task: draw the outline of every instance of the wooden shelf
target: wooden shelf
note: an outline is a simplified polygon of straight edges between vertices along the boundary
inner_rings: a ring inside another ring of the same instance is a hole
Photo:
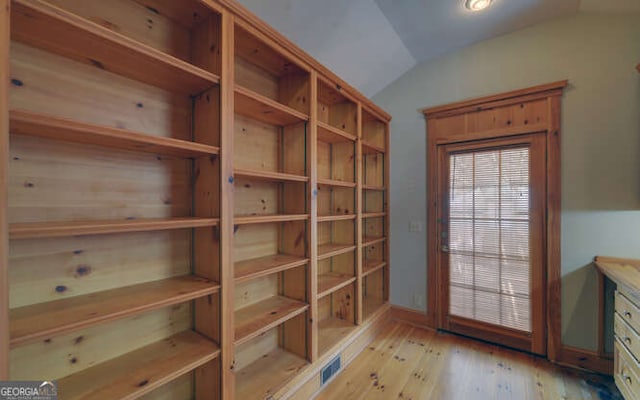
[[[127,317],[160,308],[188,301],[215,293],[219,290],[219,285],[214,282],[194,276],[185,276],[136,285],[34,305],[17,308],[10,311],[10,344],[14,346],[70,332],[93,325]]]
[[[201,92],[219,83],[219,77],[198,67],[120,34],[83,18],[40,0],[14,0],[12,4],[11,31],[13,39],[81,62],[86,63],[123,76],[169,90],[194,94]]]
[[[319,321],[318,326],[318,348],[319,356],[321,356],[328,351],[355,330],[357,326],[350,322],[342,319],[331,317]]]
[[[9,226],[10,239],[24,239],[89,235],[133,232],[167,230],[205,227],[216,226],[219,222],[219,218],[174,218],[170,219],[148,219],[115,221],[109,220],[54,222],[16,223]]]
[[[365,140],[361,141],[362,145],[362,150],[363,154],[364,154],[385,153],[385,149],[371,143],[365,142]]]
[[[236,399],[269,399],[292,378],[298,374],[308,364],[307,360],[280,348],[277,348],[261,356],[258,360],[236,372]]]
[[[336,291],[354,282],[356,278],[354,276],[333,272],[325,274],[318,274],[318,297],[319,299]]]
[[[327,258],[342,254],[355,250],[356,246],[354,245],[337,244],[333,244],[329,243],[329,244],[318,245],[318,260],[326,259]]]
[[[170,138],[155,136],[114,128],[78,122],[63,118],[21,110],[11,110],[10,115],[10,133],[32,136],[69,142],[101,146],[125,150],[188,158],[194,158],[219,154],[220,148],[212,146]]]
[[[355,188],[357,183],[353,182],[341,181],[337,180],[327,179],[318,179],[317,183],[319,187],[320,186],[340,187],[349,188]]]
[[[304,265],[308,263],[309,259],[301,257],[285,254],[277,254],[268,256],[236,262],[234,265],[234,276],[236,283],[245,281],[264,276],[283,271]]]
[[[363,262],[363,269],[362,273],[363,277],[366,276],[383,268],[386,266],[386,262],[382,260],[370,260],[364,259]]]
[[[321,121],[318,121],[317,126],[317,134],[318,140],[322,141],[326,143],[349,142],[355,142],[356,136],[339,129]]]
[[[235,87],[235,113],[270,124],[284,126],[307,121],[309,116],[294,109],[279,103],[276,101],[245,88],[237,85]]]
[[[331,222],[335,221],[354,220],[357,216],[353,214],[344,214],[342,215],[330,215],[318,216],[317,221],[320,222]]]
[[[78,399],[89,400],[93,399],[97,400],[109,398],[118,399],[132,399],[143,395],[205,364],[218,357],[220,351],[217,345],[204,337],[192,331],[186,331],[84,370],[59,380],[59,390],[65,399],[73,400]]]
[[[267,331],[300,314],[307,310],[308,304],[300,301],[280,296],[274,296],[238,310],[235,313],[235,346],[239,345]]]
[[[362,189],[364,190],[379,191],[384,191],[387,189],[383,186],[367,185],[362,185]]]
[[[372,212],[370,213],[363,213],[362,216],[363,220],[365,218],[375,218],[384,217],[386,216],[386,212]]]
[[[238,216],[234,217],[234,224],[237,225],[252,224],[265,223],[284,222],[306,220],[309,218],[309,214],[270,214],[268,215]]]
[[[364,297],[363,300],[363,320],[366,321],[377,313],[386,303],[381,299],[370,298]]]
[[[363,237],[362,247],[366,247],[371,246],[380,243],[384,242],[386,239],[386,237]]]
[[[310,177],[299,175],[275,172],[265,171],[250,170],[240,169],[234,169],[234,178],[241,177],[262,180],[280,182],[308,182]]]

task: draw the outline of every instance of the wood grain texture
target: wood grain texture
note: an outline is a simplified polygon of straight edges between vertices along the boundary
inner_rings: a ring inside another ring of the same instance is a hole
[[[509,399],[549,399],[620,398],[611,378],[556,366],[541,358],[465,338],[411,326],[404,323],[386,324],[378,337],[334,380],[323,389],[315,399],[432,399],[504,398]]]
[[[188,331],[176,335],[154,344],[147,346],[65,378],[59,381],[59,393],[67,399],[101,399],[112,396],[121,399],[134,399],[157,388],[210,361],[219,355],[219,349],[217,345],[194,332]]]
[[[9,86],[9,60],[10,38],[10,0],[0,0],[0,7],[0,328],[0,380],[9,380],[9,317],[8,312],[9,308],[8,249],[9,236],[8,232],[7,195],[9,144],[9,120],[8,116],[9,110],[8,98]]]
[[[194,277],[179,277],[160,281],[126,287],[45,303],[17,308],[10,311],[11,346],[15,346],[69,332],[93,325],[118,319],[156,309],[184,302],[215,293],[220,289],[218,284],[205,279]]]
[[[307,310],[308,304],[280,296],[274,296],[246,307],[240,309],[235,312],[235,345],[237,346],[250,340],[292,318]]]
[[[143,152],[155,154],[190,158],[215,155],[219,154],[219,148],[202,144],[175,139],[146,135],[142,133],[78,122],[63,118],[21,110],[11,110],[10,115],[10,127],[11,133],[16,134],[34,136],[68,142],[87,144],[126,150]]]
[[[276,254],[257,258],[240,261],[234,264],[234,278],[236,283],[279,272],[307,264],[310,259],[286,254]]]
[[[267,97],[240,86],[235,86],[235,113],[270,124],[284,126],[308,120],[308,116],[294,109],[279,103]]]
[[[137,80],[173,91],[195,94],[219,83],[219,77],[186,62],[91,22],[64,10],[39,0],[20,0],[15,2],[12,11],[12,20],[14,24],[13,35],[15,39],[79,61],[99,66],[103,69]],[[42,27],[46,27],[46,34]]]
[[[595,259],[595,264],[601,272],[631,295],[639,299],[640,299],[640,260],[630,259],[613,258],[609,257],[597,256]]]

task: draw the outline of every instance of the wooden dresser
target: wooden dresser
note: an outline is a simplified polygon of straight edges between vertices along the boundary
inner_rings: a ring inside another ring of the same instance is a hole
[[[617,386],[626,400],[640,400],[640,260],[633,260],[602,257],[596,257],[595,261],[599,270],[618,285],[615,296],[614,334],[615,338],[614,349],[614,378]]]

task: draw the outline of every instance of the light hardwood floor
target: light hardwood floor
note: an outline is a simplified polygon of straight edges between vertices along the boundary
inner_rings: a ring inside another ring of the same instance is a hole
[[[403,323],[391,322],[374,341],[319,394],[315,399],[394,399],[411,400],[434,399],[440,400],[521,399],[590,399],[614,400],[622,399],[610,378],[595,374],[590,374],[556,366],[541,358],[462,337],[418,328]]]

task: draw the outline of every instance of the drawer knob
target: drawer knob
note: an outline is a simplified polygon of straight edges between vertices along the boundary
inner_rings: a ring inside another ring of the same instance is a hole
[[[623,338],[624,341],[630,345],[631,343],[631,338],[627,336]]]
[[[629,319],[633,318],[632,317],[632,316],[631,312],[627,311],[625,311],[624,314],[625,317]]]
[[[632,384],[632,380],[630,376],[626,376],[625,381],[628,382],[626,383],[630,385]]]

